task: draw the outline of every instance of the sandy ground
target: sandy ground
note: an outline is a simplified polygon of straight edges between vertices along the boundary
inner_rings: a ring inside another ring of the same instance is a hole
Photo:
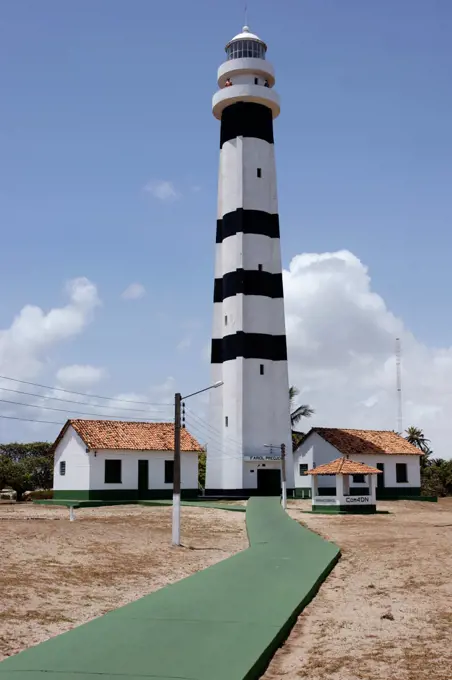
[[[248,547],[245,526],[245,514],[211,509],[182,507],[182,541],[185,547],[171,548],[171,508],[130,506],[80,509],[76,511],[76,522],[69,522],[69,509],[28,504],[14,505],[1,504],[0,509],[0,660],[138,598],[169,583],[176,581]]]
[[[409,680],[451,680],[452,670],[452,498],[440,500],[438,504],[413,502],[379,503],[378,508],[394,514],[368,516],[318,516],[300,513],[299,509],[309,509],[309,501],[290,502],[290,515],[341,547],[342,558],[313,601],[301,615],[285,645],[278,651],[264,676],[265,680]]]

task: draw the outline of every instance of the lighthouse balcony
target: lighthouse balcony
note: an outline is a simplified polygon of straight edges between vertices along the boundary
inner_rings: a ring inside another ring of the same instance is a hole
[[[263,85],[259,85],[244,83],[233,85],[219,90],[215,94],[212,101],[212,108],[215,118],[221,120],[222,113],[226,107],[238,102],[244,102],[257,103],[265,106],[271,109],[274,119],[280,114],[280,102],[279,95],[272,89]]]
[[[270,87],[274,87],[275,81],[274,68],[270,62],[257,58],[237,58],[225,62],[219,67],[217,76],[218,84],[220,88],[224,87],[228,79],[233,80],[238,76],[246,75],[259,77],[267,81]]]

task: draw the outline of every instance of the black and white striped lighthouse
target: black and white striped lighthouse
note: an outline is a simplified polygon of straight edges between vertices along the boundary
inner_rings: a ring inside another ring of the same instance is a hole
[[[210,425],[211,439],[208,444],[206,489],[208,493],[275,492],[280,488],[280,446],[285,443],[287,455],[287,487],[293,489],[293,473],[287,356],[273,128],[273,121],[280,113],[279,97],[274,89],[275,79],[273,66],[266,60],[267,45],[246,27],[226,45],[227,60],[218,69],[218,90],[213,98],[213,114],[221,122],[213,329],[211,353],[212,382],[223,381],[223,387],[210,392]]]

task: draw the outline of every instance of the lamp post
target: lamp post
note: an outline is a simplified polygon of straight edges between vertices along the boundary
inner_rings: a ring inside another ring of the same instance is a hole
[[[173,492],[172,519],[172,545],[180,546],[180,527],[181,473],[181,402],[200,393],[219,387],[223,385],[223,381],[219,381],[210,386],[190,394],[182,397],[180,393],[175,394],[174,444]]]

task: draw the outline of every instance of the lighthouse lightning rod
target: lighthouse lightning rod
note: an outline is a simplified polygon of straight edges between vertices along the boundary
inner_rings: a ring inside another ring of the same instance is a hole
[[[172,516],[172,544],[180,547],[180,527],[181,473],[181,405],[182,401],[201,393],[223,385],[223,381],[219,381],[208,387],[199,390],[184,397],[179,393],[175,394],[174,440],[174,454],[173,477],[173,493]]]

